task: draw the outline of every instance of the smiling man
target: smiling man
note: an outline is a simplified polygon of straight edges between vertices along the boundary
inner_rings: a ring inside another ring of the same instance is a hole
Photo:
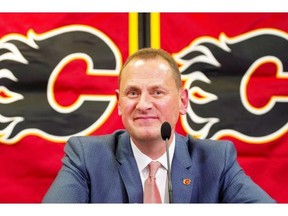
[[[181,88],[181,78],[176,64],[170,60],[168,54],[160,51],[151,54],[151,49],[146,49],[131,57],[124,66],[120,74],[119,90],[116,91],[119,103],[119,113],[122,117],[123,124],[130,134],[132,140],[140,151],[153,159],[158,158],[165,153],[165,146],[160,135],[160,128],[163,122],[168,121],[172,126],[172,140],[174,137],[174,130],[180,114],[185,114],[188,102],[188,95],[187,90]],[[161,55],[165,57],[164,59]]]
[[[126,130],[119,130],[111,134],[101,136],[71,137],[65,147],[65,155],[62,168],[51,187],[45,196],[42,202],[83,203],[141,203],[151,202],[166,203],[170,202],[168,187],[167,171],[169,166],[167,163],[165,143],[161,137],[160,129],[163,122],[169,122],[171,129],[171,137],[168,141],[173,191],[173,203],[241,203],[252,202],[269,203],[275,201],[246,175],[242,168],[238,165],[236,151],[233,144],[229,141],[219,141],[195,139],[188,135],[184,136],[178,134],[175,129],[179,116],[186,114],[188,102],[188,91],[182,88],[180,73],[175,61],[165,50],[146,48],[140,50],[129,57],[123,66],[119,76],[119,89],[115,91],[118,99],[118,110]],[[154,186],[149,191],[150,186]]]

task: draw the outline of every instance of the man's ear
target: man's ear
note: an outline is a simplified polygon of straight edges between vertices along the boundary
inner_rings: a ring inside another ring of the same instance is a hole
[[[189,100],[188,91],[187,89],[182,89],[180,93],[181,94],[180,96],[181,100],[180,109],[180,114],[183,115],[187,113],[188,103]]]
[[[117,101],[119,101],[119,96],[120,92],[119,94],[119,89],[116,89],[115,92],[115,96],[116,94]]]
[[[115,92],[117,100],[118,108],[118,115],[121,116],[121,111],[119,102],[120,92],[119,94],[119,89],[116,89]]]

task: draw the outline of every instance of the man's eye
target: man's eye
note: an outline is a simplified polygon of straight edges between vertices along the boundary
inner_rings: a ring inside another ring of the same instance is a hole
[[[156,90],[158,91],[154,91],[154,95],[158,95],[156,96],[161,95],[164,93],[162,91]]]
[[[130,93],[129,91],[127,95],[131,97],[134,97],[138,95],[136,91],[130,91]]]

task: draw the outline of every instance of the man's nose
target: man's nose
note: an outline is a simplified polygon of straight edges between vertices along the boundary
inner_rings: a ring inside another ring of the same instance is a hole
[[[143,93],[139,98],[138,102],[137,103],[136,109],[144,111],[143,110],[151,109],[150,108],[152,107],[151,98],[149,95],[150,94]]]

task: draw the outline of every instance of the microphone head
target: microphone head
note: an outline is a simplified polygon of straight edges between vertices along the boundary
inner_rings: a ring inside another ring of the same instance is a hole
[[[169,139],[171,135],[171,126],[168,122],[164,122],[161,127],[161,136],[163,140]]]

